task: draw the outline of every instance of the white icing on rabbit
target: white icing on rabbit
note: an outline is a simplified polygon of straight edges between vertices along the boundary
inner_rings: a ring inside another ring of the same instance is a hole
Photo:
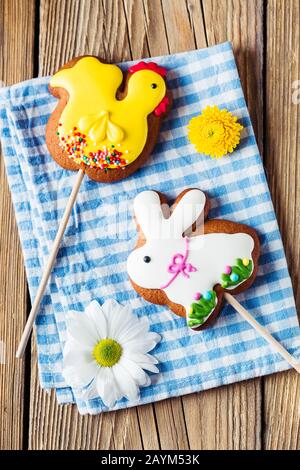
[[[183,306],[189,315],[192,302],[206,296],[210,301],[214,285],[222,283],[222,275],[231,275],[227,289],[235,288],[246,280],[231,271],[231,266],[235,266],[237,257],[244,264],[245,268],[241,265],[243,271],[249,265],[247,276],[250,277],[253,270],[252,254],[254,247],[254,241],[251,236],[243,232],[230,234],[226,233],[207,233],[187,238],[182,235],[200,216],[204,216],[205,194],[196,188],[185,193],[178,203],[170,216],[169,207],[162,207],[159,195],[153,191],[146,191],[139,194],[134,200],[134,211],[139,225],[145,237],[145,244],[132,252],[128,258],[127,265],[128,273],[133,282],[142,288],[151,289],[162,289],[170,301]],[[215,309],[212,305],[210,313]],[[240,272],[238,266],[236,272]],[[216,300],[214,295],[214,305]]]

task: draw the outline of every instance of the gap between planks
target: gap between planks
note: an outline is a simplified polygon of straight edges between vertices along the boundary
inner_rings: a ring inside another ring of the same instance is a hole
[[[14,214],[4,166],[3,157],[1,157],[0,168],[0,223],[1,227],[0,236],[0,306],[0,340],[5,341],[5,364],[0,366],[0,449],[21,449],[26,445],[27,439],[29,411],[29,397],[28,368],[25,363],[16,361],[15,356],[17,341],[21,334],[28,309],[28,294],[24,266]],[[0,0],[0,7],[0,79],[6,85],[30,78],[34,73],[34,31],[35,5],[33,0]]]

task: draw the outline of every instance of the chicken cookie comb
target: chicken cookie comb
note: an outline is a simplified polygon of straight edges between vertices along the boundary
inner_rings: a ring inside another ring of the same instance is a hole
[[[73,59],[61,68],[50,80],[49,90],[59,101],[48,121],[46,129],[46,144],[51,155],[61,167],[78,172],[73,188],[62,219],[30,313],[17,351],[16,357],[23,356],[55,259],[84,175],[98,182],[111,183],[126,178],[136,171],[146,160],[152,151],[158,136],[162,120],[171,107],[171,96],[166,87],[166,69],[152,62],[141,62],[132,66],[125,75],[118,66],[105,63],[94,56],[84,56]]]

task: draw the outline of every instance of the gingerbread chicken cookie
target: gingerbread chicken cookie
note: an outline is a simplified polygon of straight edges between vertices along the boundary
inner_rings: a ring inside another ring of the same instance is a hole
[[[224,291],[236,294],[250,287],[256,277],[260,247],[257,233],[249,226],[225,220],[214,220],[204,221],[209,209],[207,196],[200,189],[188,189],[180,194],[170,210],[163,195],[154,191],[144,191],[135,198],[134,211],[138,227],[138,240],[136,248],[129,256],[127,262],[128,273],[134,289],[147,300],[155,304],[167,305],[177,315],[186,316],[188,326],[196,330],[204,329],[212,324],[220,312]]]
[[[112,182],[125,178],[138,169],[151,153],[157,139],[162,119],[171,106],[171,98],[166,86],[166,69],[150,62],[141,62],[131,67],[124,77],[120,68],[115,65],[107,64],[93,56],[85,56],[71,60],[51,78],[49,88],[52,94],[60,100],[49,120],[46,131],[46,143],[52,156],[61,167],[72,170],[83,168],[91,179],[102,182]]]

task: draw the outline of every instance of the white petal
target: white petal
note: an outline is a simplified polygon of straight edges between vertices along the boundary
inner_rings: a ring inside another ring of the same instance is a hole
[[[114,313],[114,312],[118,312],[121,306],[120,305],[115,299],[107,299],[102,305],[102,307],[101,307],[107,320],[109,320]]]
[[[146,386],[149,381],[149,377],[148,376],[139,365],[129,359],[125,358],[127,357],[122,357],[119,363],[121,367],[122,367],[129,373],[136,383],[140,386]]]
[[[68,385],[75,388],[79,388],[87,386],[95,377],[97,373],[97,365],[95,361],[92,362],[79,366],[75,363],[76,364],[68,365],[64,364],[62,374],[66,381]]]
[[[78,318],[75,317],[67,319],[67,326],[68,334],[76,341],[80,344],[85,346],[89,348],[93,348],[94,346],[99,340],[96,329],[92,327],[94,326],[84,314],[78,314]]]
[[[148,339],[148,337],[145,337],[145,339],[126,341],[125,342],[121,344],[124,350],[127,350],[138,353],[146,353],[151,350],[156,346],[157,342],[155,339]]]
[[[97,301],[94,300],[86,307],[85,312],[87,316],[96,330],[97,331],[98,341],[101,339],[107,338],[107,321],[104,313],[102,308]]]
[[[98,393],[102,400],[105,405],[110,408],[114,405],[117,400],[121,398],[122,395],[115,380],[114,376],[112,372],[112,368],[104,367],[100,369],[96,379],[96,385]]]
[[[139,388],[134,380],[128,372],[118,363],[113,366],[112,370],[116,381],[122,394],[129,400],[134,400],[132,401],[138,400],[139,396]]]
[[[96,380],[93,380],[88,387],[84,389],[81,391],[81,395],[82,399],[87,400],[98,398],[99,396],[96,386]]]
[[[150,331],[147,336],[147,339],[151,339],[157,343],[161,341],[161,337],[158,333]]]
[[[88,349],[84,347],[79,345],[78,342],[74,341],[67,333],[67,339],[64,346],[63,353],[64,355],[68,353],[74,352],[80,350],[86,350]]]
[[[115,341],[119,341],[119,340],[121,333],[129,322],[125,320],[120,312],[114,311],[111,316],[108,326],[108,337],[117,340]]]
[[[127,326],[127,327],[122,329],[119,336],[119,341],[124,341],[122,342],[128,341],[134,339],[138,337],[143,337],[149,333],[149,322],[147,321],[135,319],[135,321],[131,321]]]
[[[126,348],[128,344],[129,348],[133,343],[140,342],[140,341],[149,342],[149,341],[153,342],[154,346],[147,350],[153,349],[158,342],[160,342],[161,338],[157,333],[141,330],[139,333],[136,329],[136,332],[132,334],[129,332],[127,336],[123,335],[123,340],[121,341],[125,349]],[[145,349],[143,352],[147,352]]]
[[[134,362],[138,365],[143,369],[150,371],[154,373],[159,373],[159,369],[153,364],[157,364],[158,362],[156,358],[148,354],[142,354],[136,353],[129,351],[124,351],[124,352],[123,356]]]
[[[147,363],[149,362],[144,363],[140,362],[139,365],[142,369],[149,371],[153,373],[158,373],[160,372],[158,368],[153,364]]]
[[[92,352],[88,350],[72,349],[67,349],[67,347],[65,347],[63,353],[63,362],[64,366],[72,366],[76,367],[77,366],[81,368],[88,364],[93,363],[96,365],[96,363],[91,353]],[[66,345],[67,346],[69,342],[67,342]]]
[[[132,315],[130,306],[123,306],[114,301],[111,300],[109,304],[105,302],[102,307],[105,312],[106,317],[108,321],[108,337],[113,339],[118,340],[121,332],[131,324],[134,317]],[[112,309],[110,309],[110,305],[114,305]]]
[[[127,350],[125,350],[123,354],[125,357],[137,363],[141,362],[154,364],[158,364],[158,360],[153,356],[149,354],[143,354],[137,353]]]
[[[150,376],[146,374],[146,381],[143,386],[143,387],[147,387],[151,385],[152,381],[151,382],[151,378]]]

